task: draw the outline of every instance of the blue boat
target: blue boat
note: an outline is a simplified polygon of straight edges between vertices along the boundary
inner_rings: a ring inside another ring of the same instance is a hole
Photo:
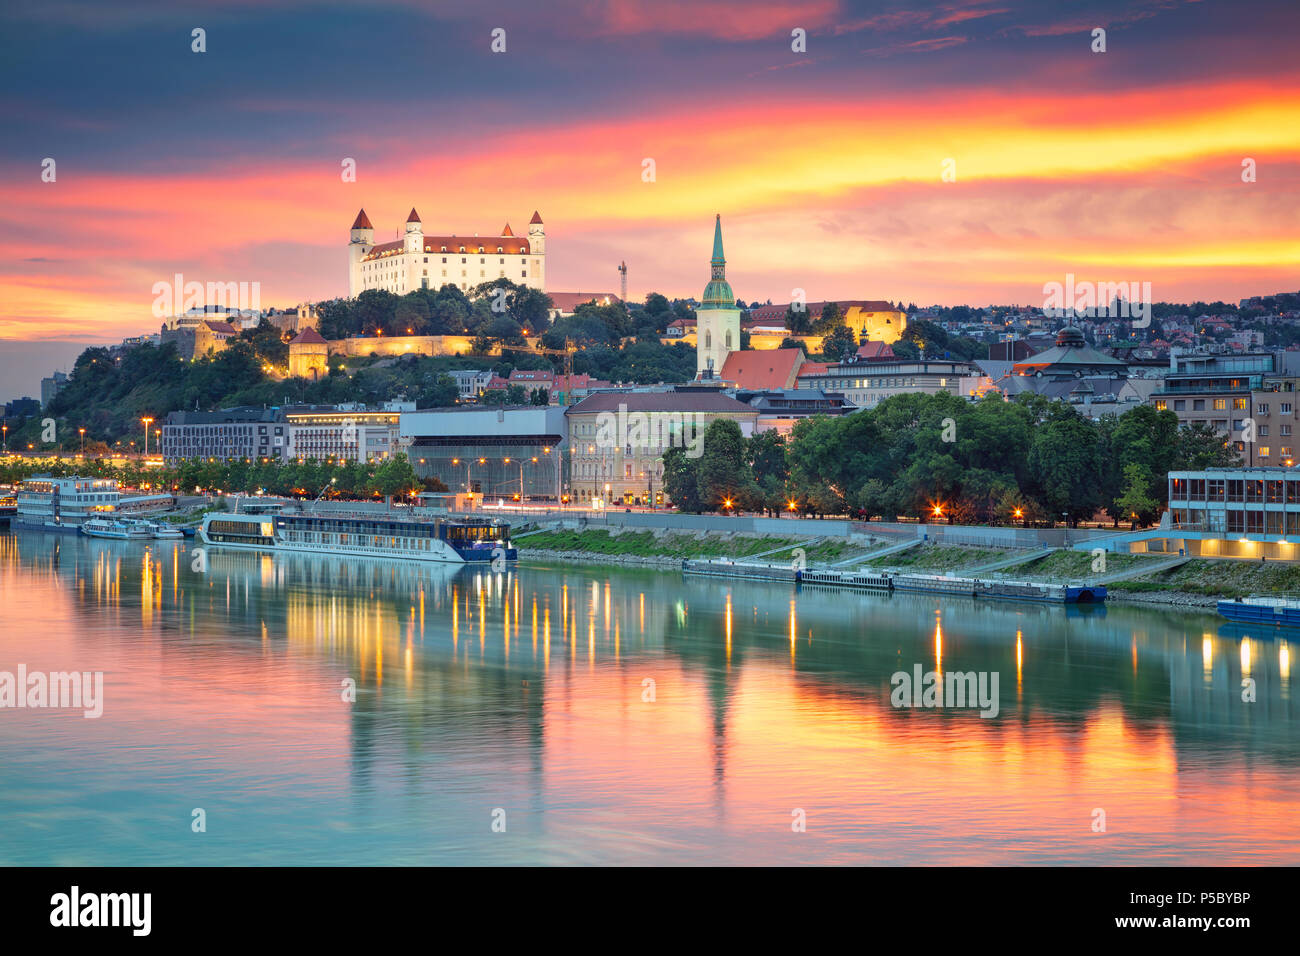
[[[1284,595],[1254,595],[1250,597],[1231,600],[1221,600],[1217,602],[1217,610],[1220,615],[1236,623],[1291,627],[1300,628],[1300,597]]]

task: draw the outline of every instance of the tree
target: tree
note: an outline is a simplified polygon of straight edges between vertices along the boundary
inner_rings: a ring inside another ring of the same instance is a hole
[[[838,303],[832,301],[824,304],[819,317],[814,324],[813,331],[822,334],[828,334],[844,325],[844,318]]]
[[[1124,485],[1122,493],[1114,502],[1116,517],[1131,516],[1133,522],[1132,527],[1135,531],[1139,520],[1147,524],[1159,508],[1159,502],[1147,492],[1154,480],[1150,469],[1144,465],[1133,462],[1124,468]]]
[[[696,476],[696,466],[698,459],[692,459],[687,456],[685,447],[673,446],[665,451],[663,462],[663,487],[668,498],[679,511],[699,514],[703,509],[703,503],[700,496]]]
[[[1028,458],[1029,472],[1038,496],[1052,515],[1065,515],[1070,524],[1095,513],[1101,504],[1100,481],[1102,470],[1101,452],[1095,428],[1071,407],[1062,403],[1055,403],[1046,421],[1035,430]]]
[[[823,356],[827,361],[838,362],[847,354],[853,353],[857,347],[857,338],[853,330],[842,324],[833,328],[829,334],[825,336],[822,345]]]
[[[734,501],[747,486],[753,482],[753,475],[746,457],[745,439],[737,422],[729,419],[718,419],[709,424],[703,436],[702,453],[696,465],[698,495],[704,506],[715,510],[723,506],[727,499]]]
[[[792,335],[800,335],[809,334],[812,330],[813,320],[804,303],[791,303],[787,308],[785,316],[785,326]]]

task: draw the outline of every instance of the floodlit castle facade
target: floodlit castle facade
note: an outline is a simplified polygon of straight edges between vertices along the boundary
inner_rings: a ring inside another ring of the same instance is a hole
[[[545,232],[540,215],[534,211],[526,236],[516,236],[507,222],[498,237],[425,236],[420,218],[413,207],[405,225],[405,235],[400,239],[376,244],[373,228],[364,210],[360,211],[351,228],[349,247],[349,297],[354,298],[363,291],[381,289],[400,295],[422,288],[438,289],[449,283],[464,291],[491,280],[503,278],[545,292]]]

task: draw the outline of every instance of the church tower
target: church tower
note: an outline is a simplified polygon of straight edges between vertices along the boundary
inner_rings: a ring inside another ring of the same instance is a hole
[[[725,277],[725,266],[719,213],[715,221],[715,231],[711,267],[711,279],[704,291],[700,307],[696,310],[697,326],[697,379],[715,378],[719,374],[728,354],[740,349],[740,310],[736,308],[734,294]]]

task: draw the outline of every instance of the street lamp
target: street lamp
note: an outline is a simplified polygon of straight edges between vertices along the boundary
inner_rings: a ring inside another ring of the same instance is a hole
[[[84,458],[84,438],[86,430],[85,427],[79,427],[78,431],[79,431],[81,442],[81,453]]]
[[[141,420],[144,425],[144,454],[146,458],[148,455],[148,448],[149,426],[154,422],[154,418],[150,417],[142,417]]]

